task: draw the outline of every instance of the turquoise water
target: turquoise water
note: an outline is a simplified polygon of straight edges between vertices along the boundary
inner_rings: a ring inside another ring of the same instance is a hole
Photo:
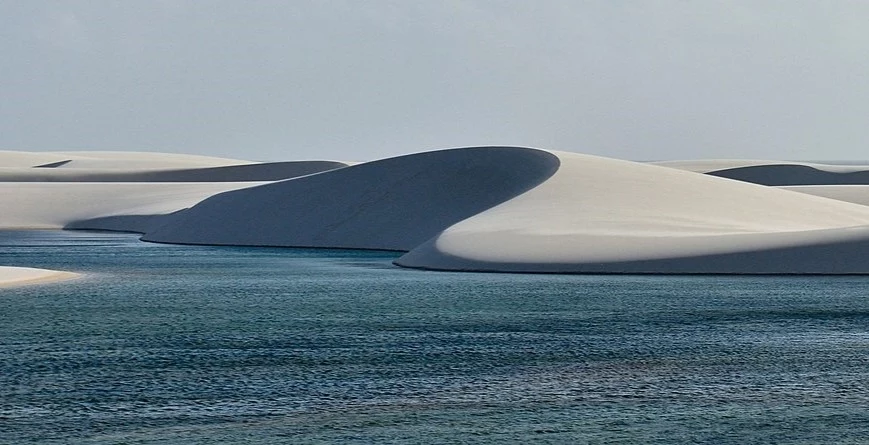
[[[73,282],[0,290],[0,443],[264,443],[869,443],[869,277],[563,276],[439,273],[399,269],[390,264],[397,254],[377,252],[177,246],[142,243],[127,234],[37,231],[0,233],[0,263],[86,272],[87,277]]]

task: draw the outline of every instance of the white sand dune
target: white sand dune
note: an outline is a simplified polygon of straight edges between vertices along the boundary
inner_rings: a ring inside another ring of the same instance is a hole
[[[487,209],[528,190],[548,178],[558,167],[558,158],[544,151],[505,147],[479,147],[421,153],[356,165],[315,175],[217,195],[188,210],[174,215],[159,229],[146,233],[143,239],[148,241],[202,244],[315,247],[409,250],[453,224]]]
[[[60,166],[17,170],[74,171],[78,173],[47,173],[55,178],[139,178],[141,182],[0,182],[0,228],[95,228],[144,232],[143,241],[195,244],[381,249],[407,251],[395,264],[423,269],[568,273],[722,273],[869,274],[869,209],[868,186],[844,185],[769,187],[668,167],[584,155],[513,147],[477,147],[426,152],[353,165],[321,163],[322,168],[344,167],[274,182],[148,182],[165,174],[175,179],[226,179],[228,171],[242,180],[259,168],[256,164],[193,168],[174,167],[117,169]],[[794,165],[841,177],[864,173],[861,166],[816,167],[812,165]],[[760,161],[737,169],[760,169],[775,177],[780,167]]]
[[[155,228],[165,215],[189,207],[214,194],[262,184],[269,181],[303,176],[346,166],[344,163],[329,161],[306,161],[263,163],[199,156],[159,153],[81,152],[28,153],[24,152],[0,152],[0,229],[43,228],[67,228],[117,230],[143,232]],[[32,166],[44,162],[43,167]]]
[[[99,183],[77,182],[70,183],[52,182],[47,183],[33,182],[0,182],[0,229],[59,229],[80,221],[101,217],[124,215],[158,215],[171,213],[194,205],[204,199],[217,193],[262,184],[241,182],[223,183]]]
[[[869,206],[869,185],[818,185],[816,186],[786,186],[778,187],[783,189],[812,195]]]
[[[523,272],[608,273],[869,273],[869,207],[768,187],[717,178],[669,168],[568,153],[557,153],[562,165],[554,176],[529,192],[457,224],[397,260],[398,265],[430,269]]]
[[[822,185],[869,185],[869,165],[841,165],[801,162],[778,161],[742,160],[699,160],[695,161],[665,161],[652,163],[660,166],[664,166],[763,185],[774,186]]]
[[[80,274],[69,272],[23,267],[0,266],[0,288],[36,284],[73,279],[79,277]]]

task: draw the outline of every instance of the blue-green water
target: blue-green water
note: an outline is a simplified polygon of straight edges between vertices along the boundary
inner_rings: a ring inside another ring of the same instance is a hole
[[[0,232],[0,264],[82,271],[88,276],[73,282],[0,290],[0,443],[689,443],[868,443],[869,431],[869,277],[563,276],[437,273],[400,269],[390,265],[395,253],[176,246],[141,243],[131,234],[45,232]]]

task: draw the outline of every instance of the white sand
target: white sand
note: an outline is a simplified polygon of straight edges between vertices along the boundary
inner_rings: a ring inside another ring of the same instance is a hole
[[[816,186],[783,186],[779,188],[787,190],[843,201],[869,206],[869,185],[818,185]]]
[[[263,163],[197,156],[160,153],[88,152],[60,152],[48,153],[0,152],[0,225],[0,229],[47,228],[80,228],[140,231],[153,227],[157,216],[171,213],[189,207],[214,194],[262,184],[268,181],[303,176],[342,167],[347,164],[330,161],[310,161]],[[35,168],[31,166],[51,162],[62,162],[72,160],[57,167]]]
[[[123,215],[143,215],[166,214],[189,207],[214,194],[260,184],[239,182],[227,183],[96,183],[78,182],[68,183],[54,182],[50,183],[30,182],[0,182],[0,229],[58,229],[78,221],[101,217]]]
[[[67,280],[79,277],[81,275],[75,273],[34,268],[18,267],[0,266],[0,288],[19,286]]]
[[[869,213],[868,207],[783,190],[650,165],[567,153],[557,153],[562,163],[558,172],[538,187],[499,206],[461,222],[396,261],[399,265],[434,269],[533,272],[688,273],[869,273]]]
[[[496,147],[475,148],[427,152],[360,164],[315,175],[217,195],[184,212],[174,216],[160,228],[145,234],[143,240],[194,244],[364,248],[375,249],[410,250],[453,224],[520,194],[549,177],[557,168],[557,158],[542,150]]]

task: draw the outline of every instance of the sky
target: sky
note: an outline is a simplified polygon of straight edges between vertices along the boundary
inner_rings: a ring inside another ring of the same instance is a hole
[[[337,159],[367,160],[441,148],[483,145],[527,146],[637,160],[740,158],[808,160],[866,160],[869,138],[869,1],[743,0],[620,1],[542,0],[348,0],[70,1],[0,0],[0,151],[115,150],[178,152],[259,160]]]

